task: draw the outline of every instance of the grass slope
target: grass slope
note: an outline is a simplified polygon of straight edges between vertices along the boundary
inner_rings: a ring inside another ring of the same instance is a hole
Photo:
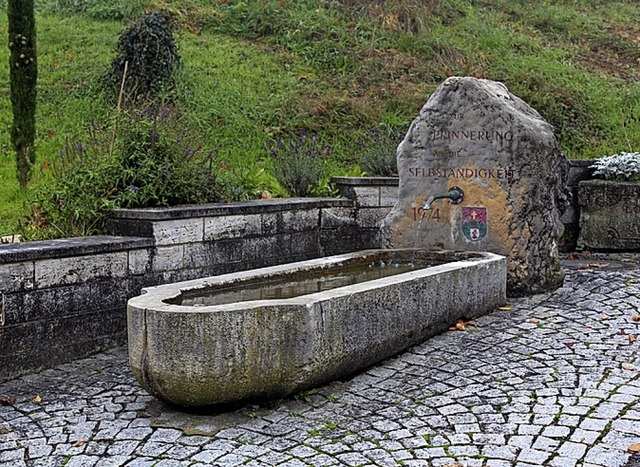
[[[209,145],[233,168],[255,167],[266,155],[265,146],[270,137],[286,130],[305,129],[320,134],[334,146],[334,171],[346,170],[361,157],[354,142],[368,130],[384,125],[404,130],[437,85],[450,75],[467,75],[501,81],[540,112],[555,127],[563,149],[570,158],[591,158],[640,148],[640,34],[638,2],[620,0],[603,3],[596,0],[517,2],[509,0],[408,0],[368,1],[254,0],[250,1],[162,0],[67,2],[40,0],[37,18],[39,63],[38,164],[33,185],[39,184],[38,170],[56,157],[66,141],[85,140],[89,124],[111,125],[114,107],[101,91],[101,77],[108,67],[125,18],[134,19],[141,11],[159,8],[173,12],[180,51],[184,62],[174,94],[180,111],[201,131]],[[0,124],[8,130],[0,133],[0,234],[11,233],[18,218],[27,212],[27,196],[18,190],[8,132],[11,122],[8,79],[8,48],[0,48]],[[6,14],[0,17],[0,31],[6,40]]]

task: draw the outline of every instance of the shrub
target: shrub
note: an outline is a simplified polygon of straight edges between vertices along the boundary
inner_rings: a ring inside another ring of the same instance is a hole
[[[115,89],[120,89],[126,64],[128,63],[124,86],[124,95],[128,101],[132,101],[142,97],[155,97],[163,87],[170,86],[173,72],[180,64],[180,59],[168,18],[158,11],[143,16],[135,23],[121,33],[117,47],[117,56],[113,61],[111,67],[110,82]]]
[[[269,152],[273,165],[275,177],[291,196],[300,197],[313,195],[313,190],[319,186],[325,174],[325,161],[332,151],[331,146],[322,143],[317,135],[307,133],[304,129],[297,132],[289,132],[269,144]]]
[[[360,159],[360,163],[365,173],[370,176],[396,176],[398,172],[396,151],[397,147],[404,137],[403,132],[386,127],[384,127],[379,130],[369,130],[364,137],[360,138],[357,144],[358,148],[357,151],[361,154]]]
[[[244,162],[241,164],[233,165],[223,162],[221,165],[222,170],[220,174],[224,179],[224,183],[227,189],[227,194],[232,201],[245,201],[253,199],[269,199],[275,197],[285,197],[287,193],[273,176],[265,170],[264,164],[261,162],[255,163]]]
[[[224,190],[217,175],[215,153],[206,149],[173,110],[165,108],[150,108],[141,113],[125,115],[121,119],[114,152],[110,155],[111,131],[105,128],[96,128],[91,131],[88,143],[68,141],[58,160],[44,170],[45,183],[41,184],[33,197],[31,215],[23,232],[28,239],[99,234],[104,232],[106,218],[110,210],[119,207],[154,207],[218,201],[224,197]]]
[[[590,167],[596,169],[594,175],[610,180],[631,181],[640,181],[640,152],[622,152],[615,155],[600,158]]]

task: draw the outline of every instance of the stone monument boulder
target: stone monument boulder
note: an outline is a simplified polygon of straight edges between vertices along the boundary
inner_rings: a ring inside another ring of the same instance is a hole
[[[489,251],[507,256],[509,260],[507,289],[511,297],[552,291],[563,283],[564,275],[559,262],[558,243],[563,231],[561,216],[570,195],[566,186],[569,164],[556,140],[553,127],[542,118],[539,113],[513,94],[501,83],[467,77],[453,77],[446,80],[434,93],[420,111],[397,150],[400,183],[398,202],[382,223],[381,236],[383,246],[391,248],[410,247],[472,251]]]

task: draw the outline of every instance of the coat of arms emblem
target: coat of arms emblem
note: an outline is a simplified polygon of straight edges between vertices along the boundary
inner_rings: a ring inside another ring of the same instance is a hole
[[[464,236],[468,241],[475,242],[481,241],[487,235],[487,209],[484,207],[471,207],[462,207],[462,231]]]

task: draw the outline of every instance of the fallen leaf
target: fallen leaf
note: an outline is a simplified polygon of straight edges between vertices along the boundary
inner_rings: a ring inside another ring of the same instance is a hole
[[[636,370],[636,367],[633,365],[628,363],[624,363],[620,366],[625,370],[632,371]]]
[[[588,267],[601,268],[605,268],[609,266],[609,264],[607,263],[590,263],[589,262]]]
[[[629,342],[630,344],[634,343],[637,339],[637,336],[633,335],[628,335]]]
[[[569,348],[573,348],[574,344],[573,342],[567,342],[563,344]]]
[[[72,446],[74,447],[78,447],[82,446],[86,444],[86,441],[81,440],[77,440]]]
[[[640,322],[640,314],[634,314],[633,316],[632,314],[631,320],[634,322]]]
[[[14,404],[14,400],[11,398],[7,396],[0,396],[0,405],[5,406],[11,406]]]
[[[601,321],[610,320],[611,318],[610,316],[606,315],[602,315],[600,319]]]
[[[36,395],[34,399],[33,398],[33,403],[37,404],[41,403],[42,399],[40,395]]]
[[[10,432],[9,430],[5,428],[1,428],[0,431],[0,435],[4,435],[9,433]]]
[[[461,319],[457,321],[456,325],[449,328],[450,331],[466,331],[466,327],[469,326],[475,326],[475,324],[473,321],[469,321],[465,322],[465,321]]]
[[[635,443],[628,446],[627,450],[631,452],[637,453],[640,452],[640,443]]]
[[[505,307],[498,307],[498,310],[503,311],[512,311],[512,308],[508,306],[503,306]]]
[[[534,324],[538,324],[540,321],[538,319],[532,318],[531,320],[530,318],[528,322]]]

